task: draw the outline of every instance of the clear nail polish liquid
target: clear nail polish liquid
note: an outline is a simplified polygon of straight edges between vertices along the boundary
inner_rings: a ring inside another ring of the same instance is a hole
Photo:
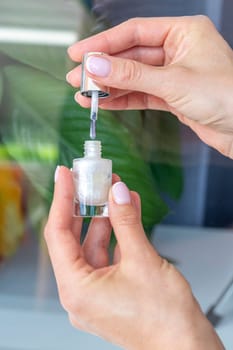
[[[73,175],[75,188],[74,205],[74,216],[91,217],[104,217],[108,216],[108,195],[112,180],[112,161],[108,159],[103,159],[101,156],[101,141],[89,140],[84,143],[84,157],[75,159],[73,161]]]

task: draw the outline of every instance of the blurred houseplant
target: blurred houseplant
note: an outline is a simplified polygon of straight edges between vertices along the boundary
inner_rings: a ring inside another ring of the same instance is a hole
[[[14,253],[16,249],[22,238],[25,231],[25,209],[23,201],[24,198],[23,193],[24,184],[23,186],[23,175],[21,169],[15,165],[15,166],[8,161],[6,155],[7,153],[3,146],[0,146],[0,157],[1,161],[0,166],[0,261],[4,258]]]
[[[29,179],[34,189],[29,199],[29,214],[35,225],[40,225],[46,216],[53,191],[53,174],[56,164],[64,164],[70,167],[74,158],[81,155],[84,140],[88,138],[89,128],[89,111],[78,106],[73,99],[74,91],[65,81],[66,72],[73,66],[66,56],[66,47],[60,46],[17,44],[2,43],[0,49],[1,70],[0,75],[1,117],[1,132],[2,142],[10,157],[19,164]],[[178,124],[175,119],[166,113],[147,111],[141,112],[137,111],[113,112],[100,111],[99,115],[97,135],[103,141],[104,156],[113,160],[114,170],[131,188],[139,192],[142,198],[143,221],[148,234],[153,225],[161,221],[168,209],[160,194],[161,192],[166,193],[174,198],[178,198],[182,190],[182,173],[180,161],[179,138]],[[80,36],[89,35],[94,24],[94,20],[86,9],[85,14],[80,20],[86,24],[81,26],[84,32]]]

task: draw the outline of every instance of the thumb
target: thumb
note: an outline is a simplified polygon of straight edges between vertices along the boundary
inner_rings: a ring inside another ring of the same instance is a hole
[[[138,203],[139,197],[135,196],[135,192],[130,192],[127,187],[123,182],[116,182],[112,187],[110,191],[109,198],[109,212],[110,220],[116,236],[119,246],[122,258],[141,255],[145,255],[145,249],[151,249],[151,246],[145,234],[141,221],[139,211],[140,204]]]
[[[119,89],[126,90],[138,91],[158,96],[158,97],[163,98],[163,86],[166,81],[167,71],[167,67],[156,67],[151,65],[147,65],[137,61],[129,59],[110,56],[103,54],[90,54],[86,61],[86,70],[88,75],[95,81],[107,86]]]

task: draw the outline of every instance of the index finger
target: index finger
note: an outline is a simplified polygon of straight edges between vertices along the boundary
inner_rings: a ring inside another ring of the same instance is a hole
[[[95,51],[105,52],[106,53],[112,55],[136,46],[150,46],[161,47],[163,44],[176,18],[139,18],[131,19],[117,26],[74,44],[68,49],[68,53],[71,59],[78,62],[82,62],[82,57],[86,52]]]

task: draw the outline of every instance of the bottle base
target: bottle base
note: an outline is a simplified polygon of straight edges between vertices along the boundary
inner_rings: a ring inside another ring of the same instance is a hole
[[[107,203],[103,205],[89,205],[83,204],[79,202],[74,200],[73,205],[73,216],[78,217],[108,217],[108,207]]]

